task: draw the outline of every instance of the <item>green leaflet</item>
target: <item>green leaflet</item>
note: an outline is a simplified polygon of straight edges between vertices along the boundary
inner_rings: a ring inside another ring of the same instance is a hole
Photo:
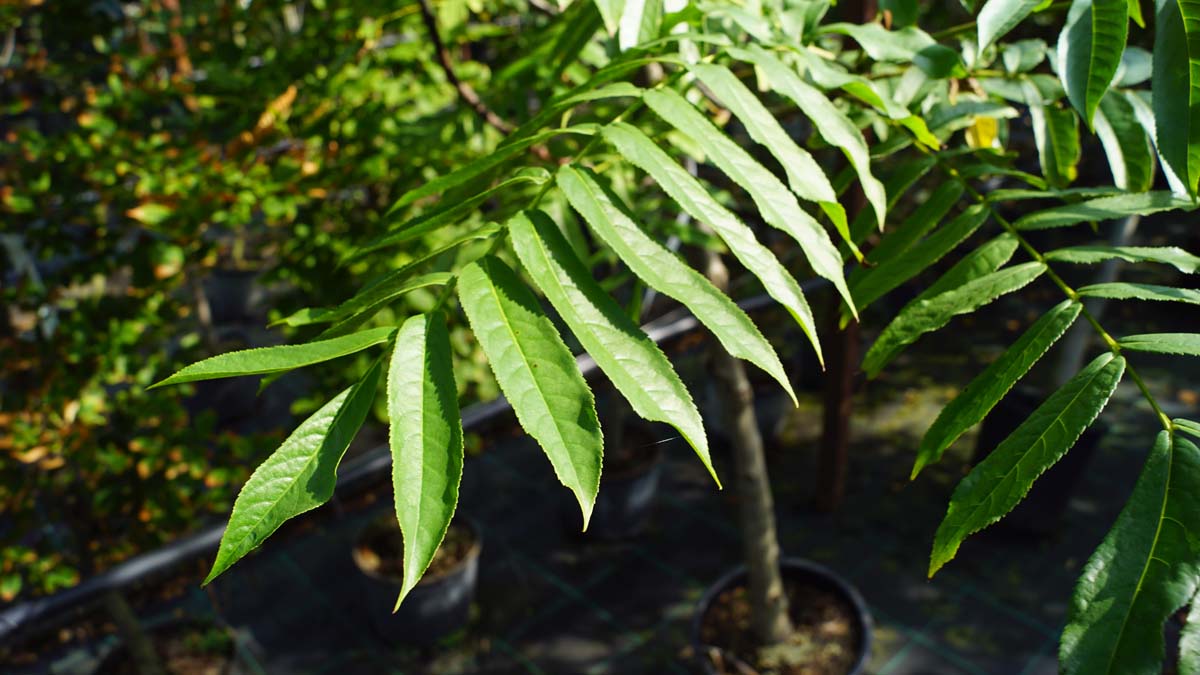
[[[452,363],[452,354],[444,318],[440,312],[429,315],[415,315],[406,320],[397,334],[388,372],[387,401],[395,511],[404,542],[402,587],[396,602],[397,608],[427,569],[443,539],[456,509],[463,466],[463,432]]]
[[[817,89],[809,85],[794,71],[765,50],[753,45],[747,50],[732,48],[727,51],[735,58],[753,63],[764,72],[766,81],[773,90],[792,100],[813,123],[819,135],[832,146],[840,148],[854,168],[868,202],[872,206],[879,229],[883,227],[888,207],[888,194],[883,185],[871,172],[869,150],[863,135],[850,119]]]
[[[990,212],[985,206],[977,204],[970,207],[918,244],[905,248],[896,247],[880,259],[878,266],[866,271],[852,287],[856,303],[865,307],[921,272],[952,250],[975,231],[988,219]],[[898,236],[905,231],[901,228],[895,231]],[[873,250],[871,258],[876,258]]]
[[[1200,423],[1195,422],[1185,419],[1177,418],[1171,421],[1176,430],[1185,432],[1195,437],[1200,438]]]
[[[1061,458],[1104,407],[1124,372],[1125,360],[1107,352],[1098,357],[1052,395],[959,483],[954,492],[945,518],[937,530],[929,568],[930,576],[952,559],[965,538],[997,521],[1019,503],[1037,477]]]
[[[756,161],[743,149],[726,136],[681,96],[672,90],[648,90],[642,98],[656,114],[688,136],[704,150],[706,156],[750,195],[767,223],[793,237],[798,243],[816,274],[830,280],[857,316],[844,276],[841,257],[825,230],[798,203],[794,195],[769,171]],[[605,129],[605,137],[615,144],[613,131],[614,125]],[[621,126],[626,132],[633,127]]]
[[[365,289],[334,309],[303,309],[276,323],[284,323],[292,327],[324,323],[334,323],[362,313],[371,312],[413,290],[434,285],[443,285],[454,276],[449,273],[432,273],[404,279],[402,275],[388,275],[375,284]],[[403,271],[410,271],[407,265]]]
[[[615,252],[630,269],[650,287],[682,303],[707,327],[730,354],[751,362],[772,376],[795,402],[795,396],[785,372],[773,348],[749,318],[739,307],[701,275],[681,262],[677,257],[652,239],[624,212],[590,174],[565,164],[557,173],[557,183],[574,209],[580,213],[599,239]],[[616,125],[605,129],[606,139],[623,132],[622,125]]]
[[[625,4],[625,0],[595,0],[595,4],[603,18],[604,24],[607,31],[610,36],[616,35],[620,24],[620,20],[624,10]]]
[[[1069,675],[1147,675],[1161,673],[1164,654],[1163,625],[1170,615],[1193,598],[1200,580],[1200,504],[1200,451],[1191,443],[1162,430],[1158,436],[1129,499],[1116,522],[1084,568],[1073,597],[1059,652],[1062,671]]]
[[[1132,106],[1126,97],[1118,94],[1106,96],[1101,100],[1093,121],[1095,131],[1103,146],[1116,187],[1135,192],[1145,192],[1153,186],[1155,159],[1149,137],[1141,125]]]
[[[1155,334],[1144,334],[1128,336],[1117,340],[1121,348],[1135,351],[1155,353],[1200,356],[1200,334],[1180,333],[1159,333]]]
[[[889,212],[901,198],[923,177],[937,164],[934,157],[923,154],[915,158],[899,162],[889,170],[883,180],[887,199],[887,208]],[[854,219],[851,224],[851,232],[855,241],[861,243],[875,228],[875,219],[863,209]]]
[[[1044,315],[1007,349],[1003,355],[972,380],[962,392],[943,409],[923,437],[910,478],[915,478],[924,467],[937,461],[946,449],[967,430],[984,419],[988,413],[1066,331],[1074,323],[1082,308],[1080,303],[1067,299]]]
[[[508,222],[513,246],[525,269],[588,353],[642,418],[673,425],[693,448],[714,479],[721,485],[712,466],[702,419],[687,389],[664,354],[600,287],[551,219],[541,210],[517,215]]]
[[[441,176],[403,194],[384,215],[389,217],[396,212],[420,199],[442,193],[476,178],[501,165],[526,150],[533,145],[541,143],[563,133],[572,133],[590,135],[594,131],[593,127],[586,125],[549,130],[502,144],[491,153],[447,174]]]
[[[1193,304],[1200,304],[1200,291],[1157,285],[1120,282],[1113,282],[1086,286],[1078,290],[1079,296],[1115,299],[1134,299],[1164,301],[1175,301]]]
[[[622,51],[628,50],[658,36],[663,13],[663,5],[662,0],[625,0],[618,24],[618,40],[619,46]]]
[[[1057,44],[1059,73],[1071,103],[1091,128],[1096,110],[1116,75],[1127,40],[1128,28],[1128,0],[1074,0]]]
[[[914,26],[909,26],[896,31],[888,31],[882,25],[875,23],[858,24],[846,23],[833,23],[821,28],[817,34],[841,34],[851,36],[873,60],[911,62],[917,51],[936,43],[928,34]]]
[[[913,63],[930,78],[935,79],[960,78],[968,75],[959,52],[943,45],[933,44],[921,49],[914,55]]]
[[[883,263],[907,250],[938,225],[965,192],[964,184],[960,181],[946,181],[939,184],[904,221],[883,236],[878,245],[871,249],[867,257],[871,263]],[[851,287],[853,292],[860,278],[869,274],[872,268],[856,268],[853,273]]]
[[[1038,230],[1069,226],[1081,223],[1101,221],[1126,217],[1133,214],[1146,215],[1164,211],[1193,208],[1192,202],[1173,196],[1170,192],[1162,191],[1106,196],[1074,204],[1070,204],[1037,211],[1017,219],[1013,225],[1019,230]]]
[[[477,340],[488,359],[500,388],[510,403],[522,427],[538,441],[551,463],[559,480],[574,493],[580,505],[586,530],[599,486],[603,449],[603,442],[592,395],[573,357],[550,320],[542,312],[536,297],[502,261],[489,255],[466,266],[461,272],[458,290],[459,299]]]
[[[211,357],[185,367],[169,377],[155,384],[151,388],[196,381],[238,376],[280,372],[311,365],[354,353],[389,340],[394,332],[394,328],[380,327],[332,339],[296,345],[288,345],[233,351]]]
[[[1188,193],[1188,189],[1157,146],[1159,138],[1155,116],[1150,93],[1144,90],[1130,90],[1119,91],[1134,110],[1136,118],[1148,135],[1152,139],[1162,172],[1171,190],[1177,194],[1183,195]]]
[[[1151,87],[1153,114],[1157,131],[1156,146],[1164,161],[1180,179],[1188,192],[1195,196],[1200,178],[1200,3],[1195,0],[1156,0],[1156,9]]]
[[[823,364],[823,358],[812,312],[797,282],[770,250],[757,241],[752,231],[714,198],[700,183],[652,141],[635,128],[623,126],[610,132],[605,132],[606,139],[629,161],[644,170],[659,183],[665,192],[696,220],[708,224],[725,243],[740,262],[761,280],[767,292],[785,307],[804,331]]]
[[[539,167],[512,177],[476,195],[453,204],[443,205],[438,209],[393,227],[382,235],[362,245],[350,255],[351,260],[367,253],[417,239],[442,227],[458,223],[475,211],[478,207],[488,200],[511,191],[517,186],[524,184],[541,185],[549,181],[550,177],[547,171]]]
[[[1001,58],[1007,72],[1011,74],[1025,73],[1032,70],[1043,62],[1047,56],[1048,48],[1045,42],[1040,39],[1026,39],[1003,45],[1001,54]]]
[[[923,300],[957,288],[970,281],[996,271],[1010,260],[1019,245],[1016,237],[1008,233],[1004,233],[992,240],[968,252],[933,284],[920,293],[915,300]]]
[[[1078,187],[1072,188],[1040,190],[1030,189],[999,189],[988,192],[985,197],[988,202],[995,203],[1013,201],[1044,199],[1064,199],[1074,197],[1089,198],[1122,194],[1122,190],[1111,187]]]
[[[970,281],[956,289],[941,294],[932,298],[911,303],[886,327],[864,357],[863,369],[869,377],[873,377],[907,346],[924,334],[941,328],[955,316],[971,312],[1005,294],[1020,289],[1038,277],[1047,269],[1041,262],[1031,262],[1001,270]]]
[[[977,53],[980,54],[997,39],[1005,35],[1014,28],[1040,4],[1042,0],[988,0],[980,11],[976,21],[978,28],[978,46]]]
[[[1077,176],[1077,166],[1081,153],[1077,116],[1073,110],[1031,103],[1030,108],[1042,172],[1047,182],[1053,187],[1063,187],[1074,181]]]
[[[336,483],[336,470],[344,453],[371,409],[381,368],[378,359],[358,383],[342,392],[299,425],[292,433],[251,475],[237,497],[212,568],[205,580],[206,585],[264,541],[287,520],[324,504],[333,494]]]
[[[701,63],[688,67],[742,122],[753,140],[768,149],[779,161],[787,176],[789,186],[798,197],[817,203],[829,217],[842,237],[851,247],[857,258],[861,260],[861,254],[851,240],[845,210],[838,202],[836,194],[826,175],[808,152],[797,145],[772,114],[744,84],[725,66]]]
[[[1045,254],[1046,260],[1080,264],[1090,264],[1114,258],[1134,263],[1149,262],[1168,264],[1185,273],[1194,273],[1200,266],[1200,257],[1195,256],[1177,247],[1168,247],[1102,246],[1081,246],[1058,249]]]

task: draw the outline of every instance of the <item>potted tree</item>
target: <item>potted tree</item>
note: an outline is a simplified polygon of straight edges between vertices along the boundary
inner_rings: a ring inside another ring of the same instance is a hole
[[[715,282],[726,276],[709,255],[706,278],[662,246],[634,213],[651,180],[679,208],[710,228],[725,249],[792,316],[820,355],[813,314],[790,271],[746,221],[750,215],[794,241],[807,269],[832,282],[847,318],[942,258],[990,221],[999,229],[896,315],[865,355],[863,369],[872,377],[918,337],[1042,278],[1065,297],[941,414],[920,450],[917,471],[980,419],[1077,317],[1084,315],[1108,348],[1038,407],[958,488],[934,544],[931,574],[951,559],[964,538],[1006,515],[1044,468],[1061,458],[1128,374],[1164,425],[1131,501],[1082,577],[1062,645],[1066,672],[1149,672],[1162,656],[1161,624],[1200,587],[1192,529],[1200,528],[1200,513],[1186,497],[1200,478],[1200,451],[1178,432],[1200,432],[1200,424],[1167,418],[1124,352],[1200,353],[1194,334],[1112,337],[1078,302],[1087,293],[1160,300],[1192,298],[1178,288],[1073,289],[1054,267],[1117,258],[1196,270],[1200,259],[1174,248],[1086,246],[1043,252],[1024,233],[1119,215],[1194,208],[1200,138],[1193,138],[1181,80],[1196,91],[1185,25],[1194,17],[1185,2],[1161,1],[1149,107],[1133,67],[1116,77],[1133,5],[1074,2],[1057,50],[1057,78],[1047,71],[1045,43],[994,45],[1039,4],[988,0],[976,22],[932,35],[912,24],[920,15],[915,3],[888,9],[880,23],[825,23],[825,3],[764,8],[758,17],[741,7],[661,14],[644,3],[598,4],[599,18],[615,37],[603,67],[566,88],[555,65],[539,113],[516,125],[455,77],[434,30],[430,30],[449,83],[484,123],[505,135],[490,154],[404,192],[387,215],[400,220],[367,247],[379,251],[434,229],[453,227],[486,202],[497,224],[463,226],[463,241],[487,240],[487,251],[429,282],[443,289],[431,307],[394,325],[329,333],[305,343],[223,354],[185,367],[161,384],[283,372],[381,346],[385,353],[370,370],[306,421],[257,471],[238,498],[210,580],[262,542],[282,522],[329,499],[337,464],[386,376],[397,520],[405,548],[400,600],[413,591],[450,526],[462,467],[462,434],[446,317],[460,307],[522,427],[537,441],[589,524],[600,482],[604,443],[591,392],[535,288],[641,417],[673,425],[712,472],[704,426],[690,395],[665,357],[594,279],[587,263],[592,246],[571,213],[642,282],[689,308],[722,347],[714,365],[729,394],[739,438],[737,475],[747,544],[746,601],[758,665],[789,663],[808,647],[789,643],[796,631],[772,524],[770,496],[745,379],[734,359],[752,362],[791,393],[791,384],[770,342]],[[1179,193],[1069,188],[1080,141],[1077,111],[1102,133],[1109,158],[1128,178],[1155,141]],[[846,156],[847,169],[831,179],[744,80],[752,71],[777,106],[801,110],[827,145]],[[928,173],[940,188],[869,250],[867,265],[847,278],[842,266],[887,222],[890,206]],[[1042,177],[1025,171],[1000,151],[1015,104],[1032,116]],[[414,267],[370,286],[319,321],[350,322],[378,311],[380,294],[398,293],[420,273]],[[703,156],[754,204],[736,211],[677,162],[677,149]],[[696,108],[702,98],[715,99],[782,168],[786,184]],[[838,196],[856,182],[869,205],[851,220]],[[572,61],[589,41],[563,29],[556,53]],[[1054,204],[1011,220],[998,205],[1038,199]],[[872,156],[900,166],[886,186],[872,175]],[[648,87],[628,74],[649,62],[666,75]],[[981,192],[984,176],[1022,182],[1030,187]],[[815,204],[841,242],[835,239],[798,201]],[[842,594],[849,626],[858,608]],[[872,126],[870,147],[854,120]],[[836,597],[838,584],[808,588]],[[534,171],[505,172],[517,162],[534,165]],[[862,657],[831,666],[851,671]],[[1018,249],[1029,261],[1008,265]]]

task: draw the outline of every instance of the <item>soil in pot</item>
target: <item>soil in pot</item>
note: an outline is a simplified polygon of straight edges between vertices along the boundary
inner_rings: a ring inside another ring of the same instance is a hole
[[[367,573],[393,580],[398,584],[403,581],[403,541],[398,522],[390,514],[371,523],[355,546],[355,558],[361,569]],[[477,539],[470,528],[455,521],[451,524],[441,545],[423,576],[423,580],[432,580],[443,576],[456,569],[471,555]]]
[[[234,636],[225,628],[207,623],[186,621],[168,624],[150,631],[149,636],[155,647],[164,670],[171,675],[225,675],[233,669],[235,647]],[[96,675],[139,675],[136,666],[127,649],[122,645],[115,649],[101,664]]]
[[[808,583],[801,579],[785,579],[785,591],[789,598],[791,618],[795,629],[789,641],[765,649],[758,645],[751,628],[751,611],[746,587],[733,587],[718,595],[701,623],[701,636],[704,643],[718,648],[719,653],[709,656],[716,672],[728,675],[744,675],[749,672],[764,675],[847,675],[855,666],[863,638],[856,619],[856,609],[842,597],[831,590]]]

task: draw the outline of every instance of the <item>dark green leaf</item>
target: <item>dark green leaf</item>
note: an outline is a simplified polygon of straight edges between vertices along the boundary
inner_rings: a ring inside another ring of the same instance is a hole
[[[1079,264],[1090,264],[1116,258],[1132,263],[1149,262],[1168,264],[1185,273],[1194,273],[1200,266],[1200,257],[1195,256],[1177,247],[1093,246],[1078,246],[1051,251],[1045,255],[1047,260]]]
[[[1191,202],[1174,196],[1170,192],[1156,191],[1133,194],[1124,194],[1097,198],[1074,204],[1070,204],[1037,211],[1016,220],[1014,226],[1019,230],[1040,230],[1074,225],[1087,222],[1095,222],[1123,218],[1133,214],[1144,215],[1165,211],[1193,208]]]
[[[1071,103],[1090,127],[1096,110],[1116,75],[1126,43],[1128,31],[1128,0],[1074,0],[1058,42],[1059,73]]]
[[[931,78],[936,79],[959,78],[967,76],[967,71],[958,52],[948,47],[938,44],[933,44],[919,50],[913,57],[913,63]]]
[[[1113,527],[1085,566],[1074,594],[1060,648],[1060,664],[1067,675],[1148,675],[1161,673],[1164,654],[1163,626],[1169,616],[1192,599],[1200,582],[1200,502],[1200,452],[1192,443],[1161,431],[1131,495]]]
[[[914,300],[918,301],[936,296],[959,287],[967,282],[998,270],[1011,259],[1018,246],[1018,242],[1015,236],[1005,233],[967,253],[933,284],[920,293]]]
[[[1006,34],[1014,28],[1040,4],[1042,0],[988,0],[980,11],[976,21],[978,29],[978,52],[981,53],[996,40]]]
[[[924,467],[937,461],[946,449],[966,431],[983,420],[988,413],[1066,331],[1075,321],[1082,308],[1080,303],[1068,299],[1044,315],[996,360],[970,382],[963,391],[943,409],[926,433],[921,443],[911,477],[915,478]]]
[[[973,280],[958,288],[928,299],[915,302],[904,309],[884,330],[864,357],[863,369],[869,377],[873,377],[908,345],[914,342],[922,335],[942,327],[955,316],[971,312],[1003,295],[1021,288],[1034,280],[1045,271],[1046,266],[1038,262],[1030,262],[995,272]]]
[[[1111,282],[1086,286],[1078,290],[1079,295],[1086,297],[1097,297],[1115,299],[1134,299],[1164,301],[1174,301],[1200,305],[1200,291],[1157,285],[1120,282]]]
[[[947,514],[936,533],[929,569],[930,576],[954,557],[962,541],[968,536],[997,521],[1019,503],[1036,479],[1063,456],[1102,410],[1123,375],[1126,361],[1107,352],[1098,357],[1042,404],[961,481],[953,493]]]
[[[1200,438],[1200,423],[1189,420],[1178,418],[1171,421],[1176,430],[1184,432],[1197,438]]]
[[[1137,119],[1135,111],[1124,95],[1110,95],[1103,98],[1093,120],[1095,131],[1101,142],[1107,156],[1116,187],[1135,192],[1145,192],[1151,188],[1154,178],[1155,158],[1149,137]]]
[[[1144,334],[1127,336],[1118,340],[1118,344],[1124,349],[1143,352],[1184,355],[1200,356],[1200,334],[1180,333],[1158,333],[1156,334]]]
[[[1152,107],[1157,133],[1156,146],[1164,161],[1180,179],[1188,192],[1195,196],[1200,175],[1200,4],[1194,0],[1156,0],[1152,77]]]

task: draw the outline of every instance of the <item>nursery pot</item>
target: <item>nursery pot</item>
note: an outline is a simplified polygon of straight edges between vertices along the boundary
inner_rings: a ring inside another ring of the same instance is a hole
[[[168,621],[146,630],[146,636],[155,647],[164,671],[168,674],[182,672],[191,675],[243,675],[252,672],[251,668],[238,658],[237,638],[232,632],[213,622],[194,618],[183,618]],[[105,655],[96,668],[95,675],[137,675],[138,671],[129,650],[124,643],[120,643]],[[228,644],[203,646],[200,635],[215,632],[224,632],[228,637]],[[189,646],[189,636],[193,636],[194,642]]]
[[[791,601],[791,615],[799,630],[805,629],[796,619],[806,610],[797,599],[808,596],[789,591],[802,588],[820,596],[828,604],[834,604],[842,610],[846,622],[850,629],[850,654],[844,659],[847,664],[843,675],[862,675],[871,652],[873,621],[865,602],[857,590],[847,581],[829,569],[807,560],[796,558],[784,558],[780,563],[783,580]],[[704,636],[706,619],[715,610],[725,592],[746,587],[748,576],[745,566],[739,566],[725,575],[706,591],[698,603],[693,615],[690,633],[691,646],[699,672],[705,675],[723,675],[713,661],[712,650],[717,650],[726,663],[725,673],[739,672],[736,667],[737,657],[722,645],[716,646],[707,643]]]
[[[663,469],[662,451],[645,432],[628,429],[625,437],[641,451],[624,465],[606,465],[585,536],[589,538],[612,541],[633,537],[645,529],[654,506]],[[564,527],[574,534],[580,533],[581,520],[578,504],[573,500],[562,500],[560,511]]]
[[[466,625],[478,582],[478,565],[482,542],[479,526],[474,521],[459,516],[452,522],[451,529],[460,528],[469,539],[457,559],[446,569],[429,570],[415,587],[411,590],[398,610],[392,613],[402,585],[398,574],[381,572],[379,563],[371,560],[370,555],[380,555],[378,543],[385,540],[388,544],[384,553],[398,556],[402,550],[401,535],[394,513],[388,512],[368,523],[356,539],[351,553],[361,574],[364,606],[374,627],[385,640],[416,645],[428,645]],[[395,570],[400,570],[398,561],[391,560]]]
[[[1107,430],[1103,422],[1097,421],[1087,428],[1067,454],[1040,476],[1023,500],[1008,515],[993,526],[997,532],[1007,531],[1016,534],[1047,535],[1057,530],[1067,506]],[[1020,388],[1013,391],[1000,402],[982,423],[972,463],[977,466],[1028,417],[1044,399],[1036,390]]]

